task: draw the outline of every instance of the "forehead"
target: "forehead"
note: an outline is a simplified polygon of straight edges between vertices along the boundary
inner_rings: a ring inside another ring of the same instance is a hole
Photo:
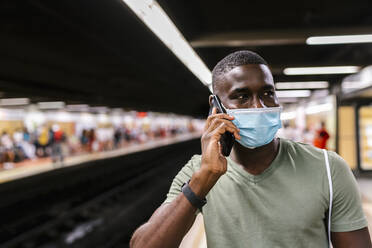
[[[216,85],[215,89],[220,93],[227,93],[235,88],[248,88],[254,91],[258,90],[266,86],[266,87],[270,85],[274,87],[274,83],[272,75],[269,69],[266,65],[260,64],[250,64],[246,65],[238,66],[227,72],[221,76]]]

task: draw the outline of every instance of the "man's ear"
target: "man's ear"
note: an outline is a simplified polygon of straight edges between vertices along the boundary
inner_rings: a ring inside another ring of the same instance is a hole
[[[210,95],[209,98],[209,103],[210,107],[212,107],[212,103],[213,95]]]

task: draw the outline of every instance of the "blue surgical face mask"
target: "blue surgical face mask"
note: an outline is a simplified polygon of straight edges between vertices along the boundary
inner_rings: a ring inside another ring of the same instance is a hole
[[[231,121],[240,129],[240,133],[241,139],[236,141],[242,145],[246,147],[251,149],[265,145],[269,143],[273,140],[278,129],[282,127],[281,121],[280,119],[281,107],[272,107],[268,108],[255,108],[233,109],[226,109],[228,115],[234,116],[234,120]]]

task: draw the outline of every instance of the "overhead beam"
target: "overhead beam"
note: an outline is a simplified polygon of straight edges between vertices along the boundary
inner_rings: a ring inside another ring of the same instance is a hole
[[[195,48],[216,47],[232,47],[255,46],[270,46],[285,45],[306,44],[306,39],[311,36],[320,36],[343,35],[368,34],[372,34],[372,27],[352,27],[348,28],[333,28],[311,29],[304,30],[302,29],[295,29],[256,31],[227,32],[206,34],[196,38],[190,42],[191,46]]]

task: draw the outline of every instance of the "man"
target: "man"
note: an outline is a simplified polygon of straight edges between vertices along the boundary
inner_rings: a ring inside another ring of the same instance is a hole
[[[194,155],[175,178],[165,201],[156,211],[147,223],[140,227],[134,234],[131,241],[131,247],[178,247],[183,237],[192,225],[199,207],[203,213],[208,247],[266,247],[328,247],[328,242],[326,226],[330,194],[323,151],[314,147],[282,139],[274,138],[275,133],[280,126],[280,116],[277,111],[279,103],[275,93],[273,78],[265,60],[255,53],[248,51],[240,51],[229,55],[217,64],[213,71],[213,90],[230,114],[218,114],[215,108],[207,120],[201,141],[202,155]],[[357,247],[372,247],[355,180],[347,164],[336,153],[328,152],[333,183],[333,200],[331,234],[333,248]],[[221,153],[220,137],[227,131],[233,134],[236,141],[229,157],[224,157]],[[205,197],[207,202],[201,209]]]

